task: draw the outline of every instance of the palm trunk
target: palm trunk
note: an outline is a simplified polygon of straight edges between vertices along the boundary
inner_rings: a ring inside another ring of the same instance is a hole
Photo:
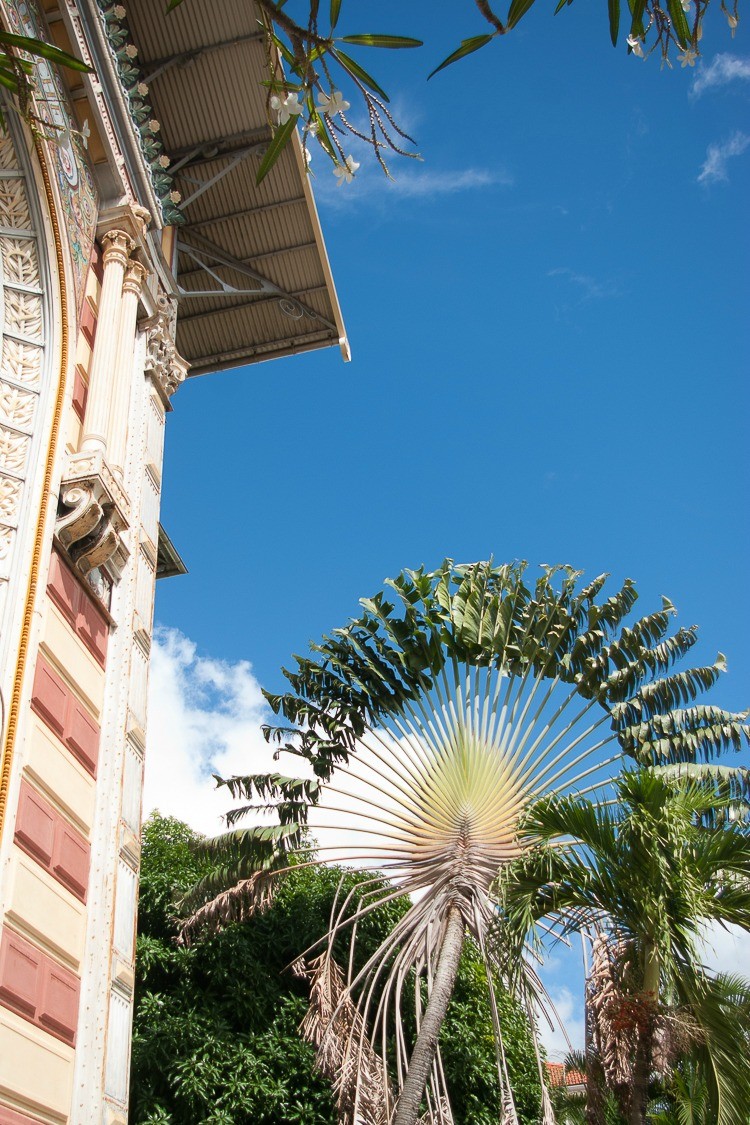
[[[590,1000],[591,983],[587,980],[585,990],[585,1049],[586,1115],[586,1125],[605,1125],[605,1077],[596,1042],[593,1013]]]
[[[464,921],[459,909],[454,905],[449,910],[446,930],[439,956],[429,1000],[411,1058],[401,1094],[396,1107],[392,1125],[416,1125],[427,1079],[434,1061],[440,1031],[453,990],[464,941]]]
[[[642,1024],[639,1028],[632,1075],[632,1084],[627,1119],[629,1125],[645,1125],[648,1102],[648,1090],[652,1067],[654,1032],[654,1019],[658,1003],[659,977],[659,958],[658,949],[654,943],[647,941],[644,954],[643,994],[645,1005],[645,1017]]]

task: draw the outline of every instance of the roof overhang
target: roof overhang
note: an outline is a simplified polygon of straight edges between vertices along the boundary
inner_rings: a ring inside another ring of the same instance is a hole
[[[262,184],[256,185],[257,168],[271,138],[266,109],[266,88],[261,84],[268,71],[267,44],[253,0],[187,0],[169,15],[154,0],[128,0],[127,17],[160,139],[167,154],[184,221],[163,242],[175,280],[175,294],[178,298],[177,347],[196,374],[338,344],[345,359],[349,358],[348,343],[300,141],[296,133]]]

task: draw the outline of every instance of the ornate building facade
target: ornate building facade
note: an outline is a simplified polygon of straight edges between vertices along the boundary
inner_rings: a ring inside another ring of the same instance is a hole
[[[270,59],[252,0],[188,0],[168,18],[155,0],[135,0],[125,6],[102,0],[0,0],[0,19],[7,30],[52,41],[90,64],[91,73],[61,72],[37,59],[32,127],[6,106],[0,142],[0,854],[0,1125],[126,1123],[147,686],[155,581],[183,567],[159,521],[165,418],[185,377],[325,346],[348,347],[300,146],[292,144],[259,187],[255,173],[270,136],[261,81]]]

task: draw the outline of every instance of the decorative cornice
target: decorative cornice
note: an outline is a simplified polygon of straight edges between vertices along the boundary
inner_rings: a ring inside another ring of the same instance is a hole
[[[152,108],[147,100],[148,88],[136,63],[138,52],[128,26],[126,8],[121,4],[105,0],[96,0],[105,34],[122,86],[127,98],[130,115],[140,148],[148,168],[153,187],[160,201],[163,220],[167,226],[184,222],[184,218],[179,209],[180,193],[175,190],[172,176],[168,171],[170,159],[159,136],[160,123],[155,119]]]

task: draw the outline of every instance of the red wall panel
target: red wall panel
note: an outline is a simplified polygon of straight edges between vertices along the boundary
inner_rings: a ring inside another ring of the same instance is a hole
[[[14,840],[19,847],[30,855],[80,900],[85,902],[90,858],[90,845],[43,796],[24,780],[21,787]]]
[[[4,927],[0,944],[0,1003],[69,1044],[75,1046],[75,1040],[80,989],[79,978],[29,942]],[[13,1122],[13,1118],[2,1117],[8,1111],[0,1107],[0,1125],[6,1120]]]
[[[41,653],[38,657],[32,696],[32,707],[65,744],[92,776],[96,776],[100,731],[99,726],[57,673]]]
[[[76,633],[101,665],[105,666],[109,626],[109,622],[96,603],[95,599],[78,580],[70,569],[63,561],[57,551],[52,551],[48,584],[48,593],[71,625]]]

